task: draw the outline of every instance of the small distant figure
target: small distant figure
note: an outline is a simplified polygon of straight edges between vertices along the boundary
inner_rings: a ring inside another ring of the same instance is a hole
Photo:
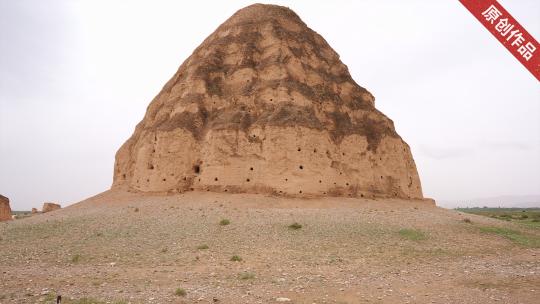
[[[59,295],[58,295],[56,300],[56,304],[61,304],[61,299],[63,298]]]

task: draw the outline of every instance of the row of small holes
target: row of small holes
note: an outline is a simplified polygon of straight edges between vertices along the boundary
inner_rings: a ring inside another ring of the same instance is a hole
[[[313,151],[315,154],[317,151],[317,150],[315,147]],[[300,146],[297,150],[299,153],[301,150]],[[344,154],[343,153],[343,155],[344,155]]]
[[[301,194],[304,192],[301,190],[299,190],[299,194]],[[224,192],[228,192],[228,189],[224,189]],[[363,199],[364,195],[364,194],[360,194],[360,195]],[[348,196],[351,197],[352,197],[352,194],[349,193]],[[194,191],[194,188],[190,188],[191,191]],[[282,189],[281,191],[280,189],[279,193],[283,193]],[[328,193],[324,192],[322,193],[325,195]],[[208,189],[207,187],[207,191],[210,191],[209,187]],[[249,182],[249,179],[246,180]]]
[[[314,147],[313,153],[317,153],[317,149],[315,148]],[[302,150],[299,146],[297,150],[299,152]],[[345,156],[345,152],[342,152],[342,155]],[[328,154],[328,151],[327,152]],[[382,158],[381,159],[382,161]]]

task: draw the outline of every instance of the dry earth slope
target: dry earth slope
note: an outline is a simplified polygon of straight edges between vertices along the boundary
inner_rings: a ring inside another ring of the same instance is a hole
[[[42,303],[58,292],[75,304],[84,297],[115,303],[212,303],[278,303],[276,299],[285,298],[295,303],[535,303],[540,295],[540,231],[504,221],[460,213],[416,202],[387,199],[377,200],[341,198],[293,199],[250,194],[224,194],[192,192],[174,195],[135,194],[116,190],[111,190],[88,200],[61,210],[0,224],[0,303]]]

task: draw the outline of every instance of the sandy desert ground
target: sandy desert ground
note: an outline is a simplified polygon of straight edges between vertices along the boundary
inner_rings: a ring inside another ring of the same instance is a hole
[[[55,294],[62,294],[65,303],[364,303],[536,303],[540,297],[540,230],[499,220],[439,208],[420,202],[335,198],[313,199],[286,199],[260,195],[195,193],[165,196],[137,194],[114,190],[106,192],[65,209],[0,224],[0,303],[52,303]]]

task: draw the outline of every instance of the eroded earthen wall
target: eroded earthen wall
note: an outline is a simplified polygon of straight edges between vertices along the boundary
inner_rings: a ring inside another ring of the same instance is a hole
[[[144,119],[137,127],[134,134],[117,152],[113,187],[126,186],[139,191],[164,192],[179,192],[192,190],[234,192],[267,193],[300,196],[334,196],[423,198],[416,168],[408,146],[395,131],[393,122],[374,107],[374,97],[365,89],[357,85],[351,77],[347,68],[322,37],[310,29],[291,11],[283,7],[263,5],[254,5],[241,10],[224,23],[195,50],[149,106]]]

